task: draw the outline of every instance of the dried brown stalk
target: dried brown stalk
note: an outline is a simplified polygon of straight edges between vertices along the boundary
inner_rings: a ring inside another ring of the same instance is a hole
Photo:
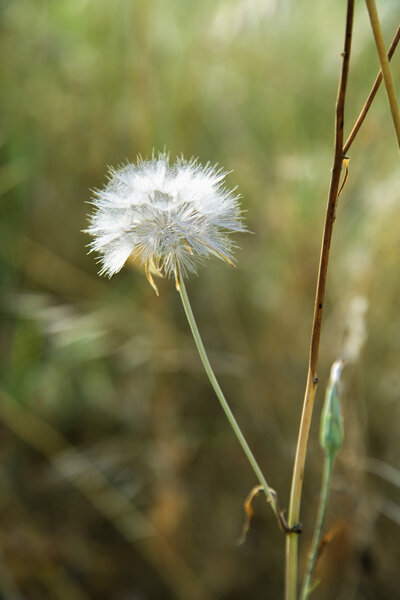
[[[344,48],[342,56],[342,67],[336,106],[335,141],[334,157],[325,220],[316,291],[311,339],[307,380],[292,480],[288,519],[289,528],[294,526],[299,522],[302,489],[307,446],[316,390],[318,381],[317,369],[323,307],[332,233],[335,218],[339,186],[343,160],[343,141],[344,109],[349,67],[352,36],[354,5],[354,0],[347,0],[347,11]],[[294,600],[297,596],[297,587],[298,535],[288,532],[286,540],[286,576],[285,580],[286,600]]]

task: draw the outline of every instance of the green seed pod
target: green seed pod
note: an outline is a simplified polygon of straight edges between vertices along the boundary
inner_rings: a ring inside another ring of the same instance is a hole
[[[320,443],[326,455],[333,459],[342,445],[344,436],[344,428],[340,405],[339,392],[339,384],[342,370],[344,365],[343,361],[338,360],[332,366],[321,418],[320,437]]]

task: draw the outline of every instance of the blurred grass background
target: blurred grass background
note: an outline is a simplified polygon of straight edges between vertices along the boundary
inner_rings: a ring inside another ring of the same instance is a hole
[[[283,0],[226,0],[195,2],[180,0],[67,0],[1,0],[1,97],[1,241],[0,538],[0,597],[5,600],[222,600],[282,598],[284,540],[262,498],[255,500],[255,516],[246,544],[236,546],[243,520],[243,501],[255,482],[202,370],[172,281],[163,281],[158,299],[139,270],[127,267],[110,281],[97,277],[95,262],[85,249],[89,189],[103,185],[107,168],[166,147],[174,155],[197,156],[233,170],[228,184],[239,186],[251,235],[239,235],[238,268],[233,271],[219,261],[211,261],[187,283],[195,313],[221,384],[271,485],[279,491],[282,506],[286,506],[305,379],[318,256],[333,149],[333,119],[345,17],[344,3]],[[336,465],[326,527],[336,534],[318,565],[322,581],[315,598],[357,599],[394,598],[400,594],[397,572],[400,556],[400,276],[400,177],[398,155],[385,95],[381,90],[352,148],[349,180],[340,199],[332,250],[319,366],[320,389],[309,449],[302,514],[301,562],[305,559],[314,521],[322,463],[318,434],[321,400],[332,361],[344,352],[353,357],[345,371],[343,389],[346,440]],[[357,3],[345,131],[349,132],[379,69],[363,1]],[[397,0],[378,2],[387,44],[400,21],[400,8]],[[398,83],[400,60],[396,53],[391,64]]]

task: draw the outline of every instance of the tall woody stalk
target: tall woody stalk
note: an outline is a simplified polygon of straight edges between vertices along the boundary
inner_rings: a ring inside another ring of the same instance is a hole
[[[295,526],[299,521],[302,490],[307,446],[318,379],[317,374],[318,357],[325,290],[333,226],[335,218],[340,179],[343,161],[343,141],[344,109],[351,47],[354,7],[354,0],[348,0],[344,47],[342,55],[342,67],[336,106],[335,140],[333,165],[327,205],[317,281],[307,379],[293,472],[288,517],[289,528]],[[298,534],[288,532],[286,539],[286,555],[285,596],[286,600],[293,600],[297,599],[298,545]]]

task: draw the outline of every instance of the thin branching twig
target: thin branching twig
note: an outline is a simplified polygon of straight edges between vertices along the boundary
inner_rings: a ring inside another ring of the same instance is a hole
[[[346,154],[353,142],[366,116],[379,88],[382,81],[382,70],[380,70],[376,78],[371,90],[359,115],[343,147],[343,153]],[[388,61],[390,61],[395,51],[400,40],[400,27],[399,25],[391,44],[388,53]]]
[[[375,42],[383,76],[384,83],[388,99],[399,148],[400,148],[400,112],[396,97],[395,90],[388,59],[386,52],[382,31],[376,5],[375,0],[366,0],[367,9],[369,14]]]

